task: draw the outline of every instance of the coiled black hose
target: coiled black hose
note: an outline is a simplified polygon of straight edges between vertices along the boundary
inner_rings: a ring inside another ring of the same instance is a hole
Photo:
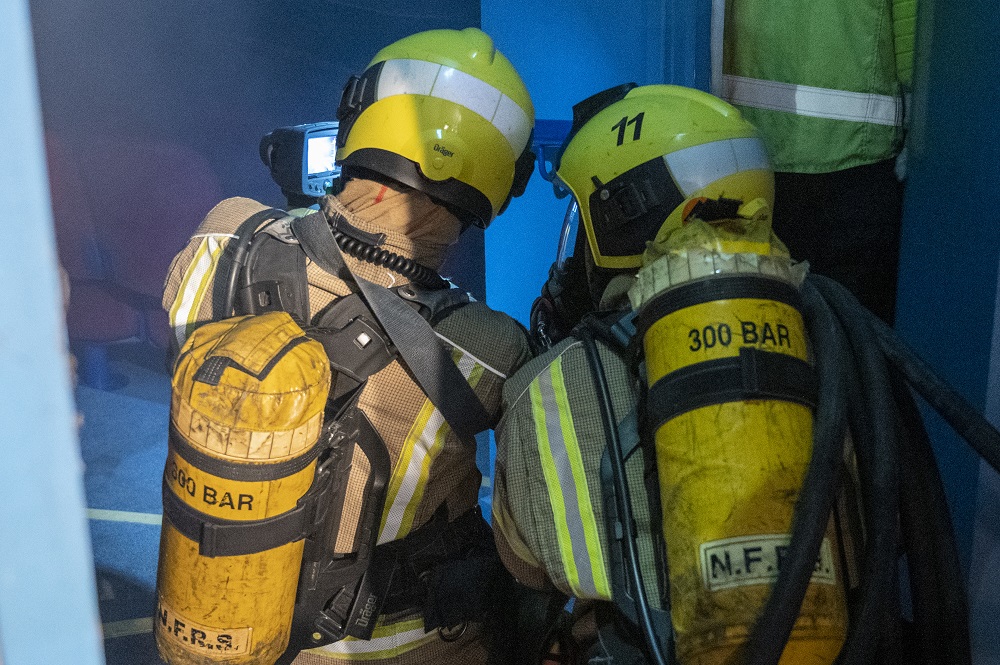
[[[873,662],[886,605],[889,601],[896,579],[894,566],[898,549],[897,515],[899,506],[899,431],[887,364],[880,352],[866,317],[866,310],[854,305],[858,302],[837,283],[825,278],[812,278],[807,284],[813,284],[841,323],[851,349],[847,358],[859,378],[860,397],[851,408],[863,410],[864,429],[855,443],[855,448],[862,450],[863,493],[867,498],[864,508],[867,535],[861,566],[861,598],[837,662],[856,664]]]
[[[793,567],[783,568],[747,644],[744,662],[756,665],[778,664],[799,612],[828,520],[837,484],[844,420],[849,421],[858,468],[865,538],[860,568],[860,594],[852,604],[848,634],[837,661],[838,665],[901,662],[924,664],[967,665],[972,662],[968,631],[968,606],[943,485],[923,424],[907,384],[915,388],[985,460],[1000,472],[1000,434],[973,408],[844,287],[828,278],[811,275],[803,286],[806,320],[816,352],[816,365],[820,381],[820,397],[814,422],[814,453],[796,509],[791,547]],[[914,635],[902,643],[897,558],[905,553],[910,574]]]
[[[972,663],[968,632],[968,608],[955,540],[943,486],[931,445],[912,395],[897,371],[894,387],[903,425],[905,445],[900,449],[901,485],[900,520],[908,565],[913,612],[914,633],[908,661],[914,665],[934,665],[940,663],[952,665],[967,665]]]
[[[921,358],[898,338],[894,331],[881,321],[872,315],[869,319],[874,330],[880,347],[891,363],[902,373],[906,380],[982,458],[1000,474],[1000,433],[963,397],[958,393]]]
[[[341,250],[354,257],[373,264],[383,266],[402,275],[411,281],[421,286],[432,289],[448,288],[448,282],[432,269],[422,265],[411,259],[352,237],[334,229],[332,234]]]
[[[869,478],[864,498],[867,539],[862,569],[862,598],[838,662],[852,664],[875,662],[870,626],[885,626],[885,616],[898,625],[899,589],[895,573],[897,516],[901,532],[902,552],[907,555],[914,620],[912,636],[907,637],[907,662],[933,664],[964,665],[971,662],[968,632],[968,609],[950,517],[937,465],[919,413],[904,382],[919,379],[918,391],[934,396],[936,406],[951,413],[957,431],[971,433],[979,445],[988,451],[996,431],[902,342],[887,326],[859,304],[846,288],[831,279],[814,275],[810,278],[842,321],[854,348],[852,359],[862,381],[863,406],[872,430],[859,436],[856,446],[861,476]],[[897,498],[893,501],[889,483],[897,485]],[[882,652],[899,645],[883,645]],[[895,451],[885,446],[894,441]]]
[[[803,287],[803,298],[805,321],[815,347],[825,350],[816,356],[816,365],[819,387],[819,397],[813,425],[813,452],[796,508],[787,564],[782,566],[777,580],[746,645],[744,662],[750,665],[770,665],[778,662],[798,617],[831,515],[838,489],[846,423],[846,381],[843,361],[846,351],[834,319],[814,287],[807,283]]]

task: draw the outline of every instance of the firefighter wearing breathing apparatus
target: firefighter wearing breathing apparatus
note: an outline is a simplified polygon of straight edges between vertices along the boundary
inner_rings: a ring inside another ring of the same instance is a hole
[[[797,288],[806,274],[770,230],[774,175],[756,130],[732,106],[704,92],[675,86],[628,84],[599,93],[574,107],[573,125],[556,166],[557,186],[573,195],[564,232],[551,277],[533,311],[533,330],[552,347],[520,369],[503,387],[504,415],[498,427],[493,527],[502,560],[520,583],[575,598],[571,629],[557,638],[563,662],[716,664],[737,662],[790,549],[793,513],[810,458],[816,387]],[[819,556],[781,663],[833,663],[847,631],[844,580],[833,523],[824,522]]]
[[[437,273],[448,249],[471,224],[484,228],[523,190],[534,164],[529,142],[535,116],[529,94],[513,67],[483,31],[471,29],[420,32],[384,48],[345,88],[339,110],[338,162],[343,168],[344,189],[320,199],[320,211],[296,217],[245,198],[226,199],[210,212],[170,268],[163,297],[180,353],[176,366],[170,456],[164,482],[165,520],[158,579],[157,643],[170,664],[232,663],[325,665],[362,660],[375,663],[487,663],[490,603],[501,571],[489,529],[476,507],[481,478],[475,464],[475,434],[497,422],[503,381],[531,356],[524,328],[453,287]],[[294,526],[284,513],[301,512]]]

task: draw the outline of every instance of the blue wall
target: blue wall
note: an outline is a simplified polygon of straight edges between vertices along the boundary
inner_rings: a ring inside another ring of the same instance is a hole
[[[908,146],[908,172],[902,241],[897,328],[906,340],[976,406],[984,409],[990,368],[1000,248],[995,211],[1000,210],[1000,191],[997,187],[1000,143],[987,139],[989,111],[1000,91],[994,33],[1000,26],[994,3],[981,0],[953,0],[924,3],[919,20],[912,122]],[[935,419],[931,432],[952,503],[956,532],[967,570],[972,543],[979,460],[969,447]],[[968,48],[971,43],[984,48]]]
[[[1000,424],[998,321],[997,317],[1000,235],[996,221],[1000,207],[1000,147],[992,121],[1000,88],[999,55],[996,36],[1000,23],[994,0],[923,0],[918,16],[917,56],[899,285],[897,327],[904,338],[978,408],[985,409],[995,424]],[[982,469],[978,456],[938,418],[932,417],[928,424],[949,498],[964,570],[968,575],[973,614],[973,638],[978,662],[1000,662],[1000,633],[996,619],[1000,606],[1000,587],[995,576],[995,563],[1000,560],[996,474],[990,469]]]
[[[671,83],[707,88],[709,76],[709,3],[664,2],[660,0],[622,0],[614,3],[595,0],[551,0],[545,3],[514,3],[503,0],[482,0],[482,28],[493,37],[499,49],[512,61],[530,90],[538,119],[570,121],[574,104],[601,90],[629,81],[640,84]],[[538,294],[555,255],[558,235],[569,199],[556,200],[549,184],[536,174],[523,197],[512,202],[509,210],[492,225],[486,234],[487,295],[489,304],[527,323],[531,303]]]
[[[664,3],[641,0],[625,0],[613,3],[590,0],[555,0],[544,3],[513,3],[502,0],[482,0],[482,28],[493,37],[498,48],[507,55],[522,76],[535,104],[536,118],[569,121],[572,117],[572,105],[595,93],[612,86],[631,81],[642,84],[664,82]],[[489,304],[527,323],[531,303],[538,294],[556,253],[557,239],[569,199],[556,200],[551,186],[536,173],[523,197],[514,200],[505,214],[496,220],[486,233],[487,296]]]

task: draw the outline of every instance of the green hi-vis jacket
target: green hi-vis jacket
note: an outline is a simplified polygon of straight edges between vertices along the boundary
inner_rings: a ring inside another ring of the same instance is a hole
[[[574,598],[611,600],[611,575],[603,493],[600,478],[601,458],[606,446],[596,389],[582,343],[570,337],[522,367],[504,386],[503,399],[505,413],[496,429],[497,451],[493,505],[493,525],[499,551],[505,565],[522,584],[543,590],[551,585]],[[647,495],[642,483],[643,456],[640,448],[625,462],[639,538],[640,560],[651,604],[660,596],[657,588]],[[633,410],[640,395],[635,378],[618,354],[597,341],[612,397],[615,420],[621,422]]]
[[[824,173],[891,159],[901,150],[904,115],[903,95],[909,90],[913,59],[916,0],[726,0],[726,5],[721,79],[715,92],[734,105],[762,132],[777,172]]]

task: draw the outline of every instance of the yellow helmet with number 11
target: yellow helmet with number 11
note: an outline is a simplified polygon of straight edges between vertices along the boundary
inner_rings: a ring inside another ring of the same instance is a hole
[[[574,122],[557,167],[556,176],[575,198],[594,262],[600,268],[622,269],[639,268],[643,251],[663,225],[682,226],[691,216],[708,220],[735,217],[741,205],[759,199],[773,207],[774,190],[773,173],[765,148],[754,127],[733,106],[703,91],[678,86],[625,84],[594,95],[574,107]]]

